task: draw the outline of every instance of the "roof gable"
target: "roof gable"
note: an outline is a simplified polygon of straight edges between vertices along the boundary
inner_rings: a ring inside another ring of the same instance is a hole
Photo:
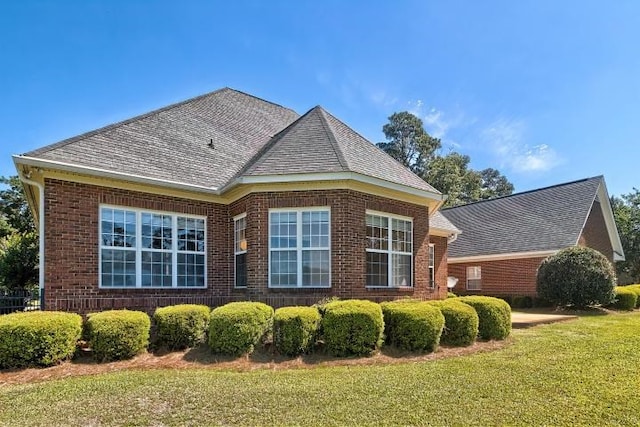
[[[443,215],[463,232],[454,243],[450,245],[450,258],[499,254],[556,250],[576,244],[579,238],[594,201],[604,178],[600,176],[568,183],[457,207],[442,210]]]

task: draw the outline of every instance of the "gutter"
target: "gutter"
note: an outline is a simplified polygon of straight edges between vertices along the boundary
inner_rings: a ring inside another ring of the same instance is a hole
[[[44,218],[45,214],[44,207],[44,185],[40,183],[27,178],[22,171],[18,167],[18,173],[21,180],[24,183],[38,188],[39,192],[38,221],[37,221],[39,232],[39,285],[40,303],[41,309],[45,309],[44,300],[45,268],[45,223]]]

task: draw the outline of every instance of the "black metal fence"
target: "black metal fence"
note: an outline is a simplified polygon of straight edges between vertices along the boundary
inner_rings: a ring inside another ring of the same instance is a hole
[[[23,289],[13,290],[9,290],[0,288],[0,314],[6,314],[14,312],[37,310],[40,310],[41,306],[40,297],[37,291]]]

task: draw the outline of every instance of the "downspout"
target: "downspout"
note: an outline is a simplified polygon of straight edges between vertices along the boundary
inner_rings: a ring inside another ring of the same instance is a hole
[[[44,218],[45,213],[44,206],[44,185],[40,183],[27,178],[21,170],[18,170],[21,181],[29,185],[37,187],[39,191],[38,221],[39,235],[39,282],[40,304],[41,310],[45,309],[44,299],[45,269],[45,231],[44,227],[45,223]]]

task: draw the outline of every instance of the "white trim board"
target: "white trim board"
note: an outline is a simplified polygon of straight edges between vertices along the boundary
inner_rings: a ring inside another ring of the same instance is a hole
[[[470,263],[477,262],[482,262],[506,260],[533,258],[545,258],[556,253],[559,249],[557,250],[531,251],[529,252],[505,253],[473,256],[461,257],[449,257],[447,261],[448,264]]]

